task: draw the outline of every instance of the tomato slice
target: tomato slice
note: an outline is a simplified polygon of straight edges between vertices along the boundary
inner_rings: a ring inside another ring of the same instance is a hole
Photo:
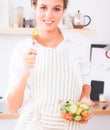
[[[73,117],[72,113],[67,113],[66,115],[66,119],[71,121],[72,119],[73,121]]]
[[[66,118],[67,113],[63,112],[61,112],[62,117],[65,118]]]

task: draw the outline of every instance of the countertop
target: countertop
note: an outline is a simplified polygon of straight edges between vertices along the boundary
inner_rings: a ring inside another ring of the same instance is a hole
[[[105,102],[99,103],[101,102],[95,102],[95,106],[93,108],[93,114],[96,115],[109,115],[110,113],[110,102]],[[6,114],[2,113],[0,115],[0,119],[17,119],[19,116],[19,114],[15,113],[4,113]],[[102,108],[105,106],[107,105],[107,108],[105,109]]]
[[[108,102],[95,102],[95,106],[93,108],[93,114],[96,115],[103,115],[110,114],[110,101]]]
[[[17,119],[19,116],[19,114],[15,113],[4,113],[6,114],[2,113],[4,114],[1,113],[0,115],[0,119]]]

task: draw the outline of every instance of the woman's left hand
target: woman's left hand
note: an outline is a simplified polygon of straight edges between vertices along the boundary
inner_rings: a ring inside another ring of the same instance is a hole
[[[89,105],[90,106],[94,106],[95,104],[91,99],[86,97],[82,97],[80,100],[81,103],[84,103]]]
[[[96,104],[89,98],[83,97],[80,99],[81,104],[82,103],[83,103],[87,104],[92,107]],[[91,111],[85,119],[84,121],[80,121],[81,124],[86,124],[91,118],[93,114],[93,113],[92,109]]]

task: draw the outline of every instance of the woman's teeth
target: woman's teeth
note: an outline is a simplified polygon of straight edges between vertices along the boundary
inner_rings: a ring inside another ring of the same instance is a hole
[[[49,24],[54,23],[52,21],[44,20],[44,22]]]

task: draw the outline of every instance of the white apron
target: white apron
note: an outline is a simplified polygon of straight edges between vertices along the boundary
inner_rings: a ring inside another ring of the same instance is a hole
[[[64,120],[61,116],[58,108],[58,104],[59,100],[64,100],[62,101],[71,100],[78,101],[81,93],[81,77],[79,73],[75,70],[75,68],[71,62],[71,60],[68,53],[65,49],[58,49],[46,48],[42,47],[37,49],[37,53],[36,64],[31,76],[31,86],[33,86],[32,90],[33,96],[32,102],[29,103],[24,109],[20,115],[20,117],[17,123],[16,129],[14,130],[79,130],[79,123]]]

